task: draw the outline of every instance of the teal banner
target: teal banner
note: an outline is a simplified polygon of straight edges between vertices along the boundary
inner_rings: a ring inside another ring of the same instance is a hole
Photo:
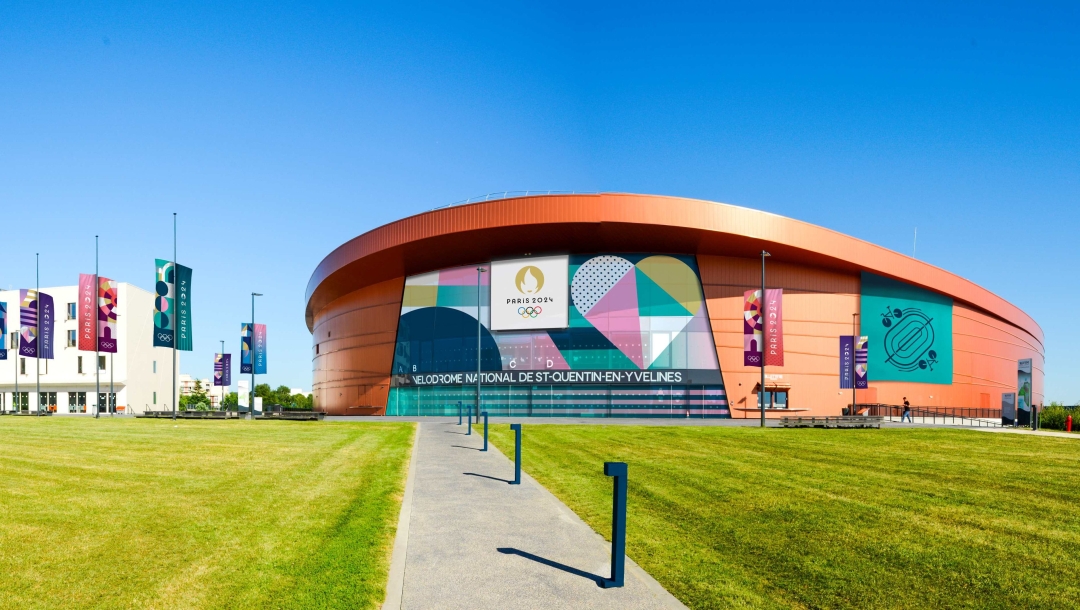
[[[869,338],[868,361],[868,381],[899,381],[940,384],[951,384],[953,375],[952,314],[952,299],[905,283],[864,272],[861,277],[861,331]]]
[[[191,299],[191,284],[192,270],[184,265],[176,264],[176,301],[177,323],[176,329],[177,339],[177,350],[192,351]]]

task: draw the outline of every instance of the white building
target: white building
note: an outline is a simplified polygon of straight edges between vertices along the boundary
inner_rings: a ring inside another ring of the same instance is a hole
[[[213,380],[206,378],[198,380],[188,374],[179,374],[180,396],[192,395],[195,391],[196,381],[199,381],[201,390],[205,392],[210,401],[210,406],[215,409],[221,408],[224,398],[229,392],[229,387],[219,386],[213,386]]]
[[[42,287],[41,291],[53,297],[57,314],[54,326],[53,360],[25,358],[18,355],[20,297],[18,290],[0,290],[0,301],[7,304],[7,336],[4,340],[8,358],[0,361],[0,409],[35,411],[37,406],[58,413],[93,413],[95,402],[95,352],[78,351],[76,309],[78,286]],[[118,283],[117,354],[101,353],[97,364],[100,382],[100,412],[113,408],[120,413],[140,413],[146,410],[170,410],[175,401],[171,400],[172,378],[170,371],[173,356],[171,348],[152,347],[154,304],[152,294],[128,283]],[[40,395],[35,391],[40,370]],[[110,380],[114,389],[110,397]],[[17,384],[19,395],[15,395]]]

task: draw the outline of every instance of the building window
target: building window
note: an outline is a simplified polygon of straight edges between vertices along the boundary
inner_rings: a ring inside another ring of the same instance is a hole
[[[153,393],[153,404],[156,405],[157,403],[156,395],[156,391],[154,392]]]
[[[20,374],[22,375],[26,375],[26,359],[24,358],[20,358]]]
[[[316,355],[319,355],[320,351],[320,347],[319,344],[316,344],[316,349],[315,351]]]
[[[153,373],[156,374],[157,372],[157,370],[156,361],[153,361]]]
[[[77,360],[77,373],[79,374],[83,374],[83,357],[78,355]]]
[[[17,351],[18,349],[18,332],[11,332],[10,335],[9,349]]]
[[[76,347],[77,343],[76,336],[76,330],[67,330],[67,347]]]
[[[86,413],[86,392],[69,392],[69,413]]]
[[[98,369],[102,371],[106,370],[106,360],[105,356],[98,356]]]
[[[76,307],[76,303],[67,303],[67,319],[72,320],[76,318],[76,314],[77,310]]]

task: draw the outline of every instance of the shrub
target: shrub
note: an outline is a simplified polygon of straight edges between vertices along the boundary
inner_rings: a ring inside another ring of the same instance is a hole
[[[1065,430],[1066,418],[1072,412],[1067,412],[1060,403],[1051,403],[1043,409],[1039,416],[1039,421],[1040,427],[1044,429]]]

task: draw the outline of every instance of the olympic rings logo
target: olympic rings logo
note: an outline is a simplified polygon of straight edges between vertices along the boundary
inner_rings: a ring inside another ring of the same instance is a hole
[[[542,313],[542,308],[538,306],[534,307],[531,306],[527,307],[518,307],[518,314],[523,318],[535,318]]]
[[[172,336],[168,334],[163,333],[159,333],[158,332],[157,337],[159,341],[170,341],[172,340]]]

